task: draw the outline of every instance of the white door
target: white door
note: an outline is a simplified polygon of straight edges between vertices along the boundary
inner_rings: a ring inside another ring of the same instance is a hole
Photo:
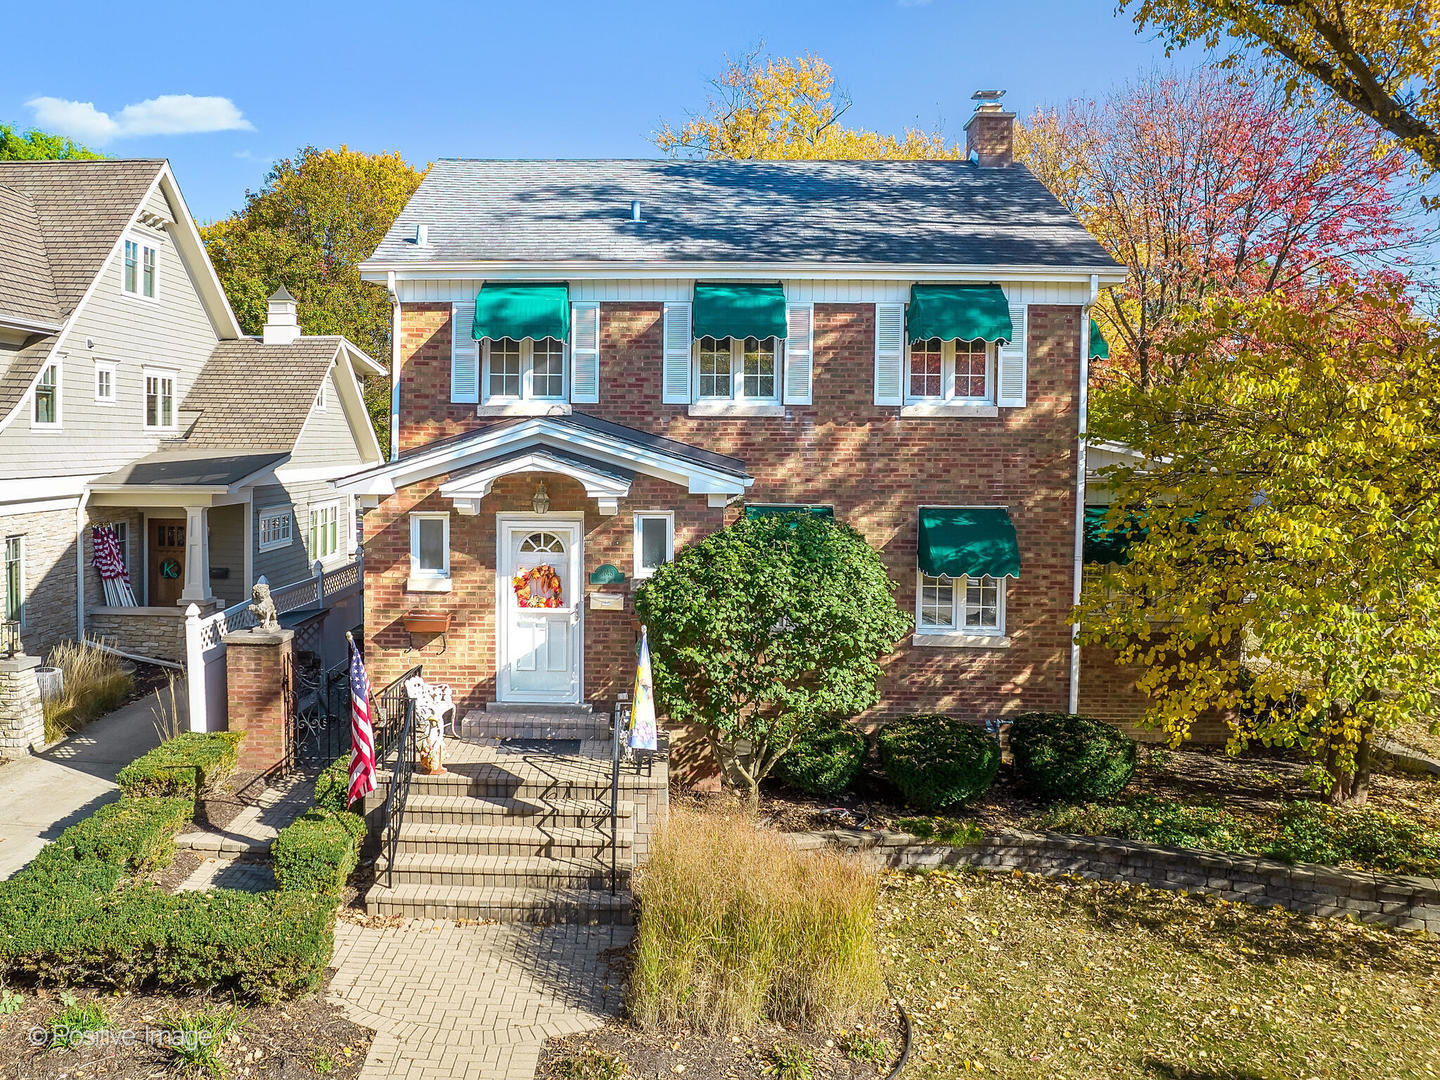
[[[576,703],[581,700],[580,653],[583,588],[581,581],[581,532],[579,523],[542,519],[502,522],[499,537],[504,558],[500,584],[500,622],[497,691],[501,701]],[[519,575],[528,575],[529,605],[522,602],[513,583]],[[548,599],[555,606],[541,606]]]

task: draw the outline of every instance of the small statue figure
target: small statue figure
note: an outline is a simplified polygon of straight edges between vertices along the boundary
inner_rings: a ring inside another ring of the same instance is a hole
[[[425,718],[424,733],[419,752],[419,759],[422,772],[428,775],[439,775],[447,773],[443,763],[444,742],[442,725],[438,718],[432,715]]]
[[[278,629],[278,612],[270,594],[270,586],[263,576],[252,588],[252,602],[248,607],[249,612],[258,620],[255,629],[268,632]]]

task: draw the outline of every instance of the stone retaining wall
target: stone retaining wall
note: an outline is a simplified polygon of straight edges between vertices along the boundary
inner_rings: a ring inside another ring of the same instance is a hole
[[[1291,864],[1264,858],[1148,844],[1111,838],[997,829],[972,845],[952,846],[922,842],[907,834],[894,832],[859,833],[840,831],[794,834],[798,845],[813,848],[829,843],[856,851],[874,867],[927,868],[967,865],[990,870],[1020,870],[1044,876],[1073,875],[1206,894],[1267,907],[1278,906],[1308,915],[1343,916],[1399,928],[1440,933],[1440,880],[1344,869],[1312,864]]]

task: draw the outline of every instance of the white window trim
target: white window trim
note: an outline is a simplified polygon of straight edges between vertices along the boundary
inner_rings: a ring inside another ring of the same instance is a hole
[[[911,643],[919,647],[982,648],[1009,648],[1011,640],[1007,633],[1007,577],[997,577],[997,626],[993,628],[971,628],[960,625],[967,577],[948,578],[952,584],[951,615],[949,625],[922,627],[922,603],[925,573],[917,568],[914,614],[916,628]]]
[[[986,342],[986,394],[981,397],[960,397],[955,394],[956,340],[942,340],[941,395],[916,395],[912,394],[912,355],[916,343],[906,342],[903,367],[904,389],[902,416],[952,415],[987,416],[999,416],[996,403],[997,357],[997,345],[993,342]]]
[[[114,406],[118,400],[118,365],[116,361],[96,359],[94,369],[94,399],[97,404],[108,406]],[[100,395],[99,380],[102,373],[108,374],[110,392],[108,396]]]
[[[64,416],[63,361],[58,358],[45,360],[30,396],[30,425],[32,429],[40,431],[58,431],[62,429]],[[36,407],[40,381],[46,371],[53,367],[55,371],[55,420],[44,422],[36,420]]]
[[[26,581],[26,560],[27,550],[26,536],[13,534],[0,539],[0,590],[8,589],[8,547],[11,540],[18,541],[18,554],[20,599],[17,622],[21,630],[25,629],[27,624]],[[9,600],[7,592],[0,591],[0,614],[0,618],[5,618]]]
[[[772,336],[774,359],[774,395],[750,397],[744,391],[744,338],[731,337],[730,396],[700,395],[700,338],[692,341],[690,415],[702,416],[750,415],[757,416],[784,415],[782,396],[785,365],[784,340]]]
[[[345,535],[341,528],[343,521],[342,500],[332,500],[309,505],[307,509],[307,526],[306,530],[307,556],[311,561],[331,562],[347,557],[347,547]],[[332,509],[334,510],[336,538],[334,550],[327,554],[321,554],[308,548],[308,540],[314,518]]]
[[[257,513],[258,552],[267,552],[289,546],[295,542],[295,524],[293,506],[264,508]],[[282,519],[286,524],[285,535],[282,539],[265,540],[266,523]]]
[[[120,249],[120,277],[121,295],[148,303],[157,303],[161,298],[160,265],[159,253],[164,242],[157,237],[143,234],[128,234],[122,238]],[[136,289],[132,292],[126,286],[125,243],[134,243],[138,249],[138,255],[136,267]],[[153,253],[155,290],[153,297],[144,294],[144,254],[147,249]]]
[[[315,399],[314,408],[316,412],[326,412],[328,409],[328,391],[330,375],[328,371],[320,386]]]
[[[485,338],[480,340],[481,354],[481,368],[480,405],[494,407],[535,404],[547,407],[569,403],[570,393],[570,352],[568,343],[561,341],[561,394],[538,396],[533,393],[534,361],[534,340],[530,338],[520,339],[521,387],[519,396],[491,394],[490,389],[490,362],[492,341],[497,339]]]
[[[450,541],[450,513],[443,511],[422,511],[409,514],[410,530],[410,567],[406,588],[410,591],[425,591],[430,592],[451,590]],[[442,542],[443,564],[441,570],[421,569],[419,560],[420,540],[420,523],[427,520],[437,520],[442,522]]]
[[[642,567],[642,535],[641,522],[646,519],[661,519],[665,521],[666,532],[665,549],[665,562],[674,561],[674,512],[666,510],[636,510],[633,516],[632,538],[634,571],[633,577],[638,580],[648,578],[653,575],[654,570]]]
[[[178,370],[165,368],[145,367],[142,371],[141,387],[142,391],[141,397],[142,429],[147,432],[172,432],[178,429]],[[169,379],[171,383],[171,394],[170,424],[150,425],[148,421],[148,383],[151,377],[162,379]]]

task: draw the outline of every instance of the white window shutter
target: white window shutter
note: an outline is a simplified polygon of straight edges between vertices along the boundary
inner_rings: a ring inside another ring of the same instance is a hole
[[[663,319],[663,363],[662,402],[669,404],[688,404],[690,400],[691,356],[691,304],[687,302],[672,302],[664,304]]]
[[[791,304],[787,306],[787,336],[784,346],[784,404],[809,405],[812,401],[813,353],[813,305],[808,304]]]
[[[572,305],[571,330],[571,403],[590,404],[598,403],[599,361],[599,332],[600,304],[596,302],[577,302]]]
[[[479,343],[472,337],[475,312],[475,303],[453,303],[452,311],[451,401],[455,403],[477,403],[479,399],[480,354]]]
[[[903,401],[904,324],[904,305],[896,303],[876,303],[875,334],[874,400],[876,405],[901,405]]]
[[[1009,305],[1012,324],[1012,341],[997,347],[996,404],[1001,407],[1024,407],[1027,401],[1026,338],[1026,304],[1013,302]]]

